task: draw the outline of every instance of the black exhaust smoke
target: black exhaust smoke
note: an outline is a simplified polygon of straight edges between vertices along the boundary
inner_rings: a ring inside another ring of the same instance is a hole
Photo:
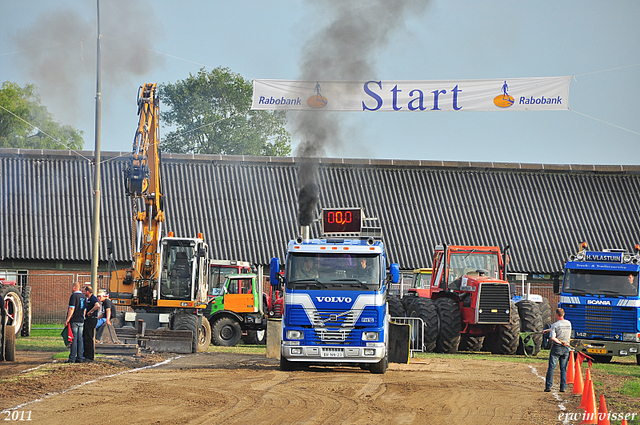
[[[375,54],[386,46],[392,33],[403,29],[407,18],[417,16],[425,10],[429,0],[380,0],[358,1],[328,0],[308,0],[307,3],[318,10],[318,22],[327,22],[305,42],[302,53],[301,80],[317,82],[321,90],[323,80],[364,81],[375,78]],[[313,221],[315,209],[319,199],[317,176],[318,161],[306,160],[304,158],[323,157],[329,151],[334,154],[342,154],[347,145],[342,134],[341,112],[311,111],[286,114],[292,125],[292,131],[297,139],[302,141],[293,154],[299,159],[298,175],[299,224],[304,227]],[[352,139],[348,141],[352,145],[357,142]]]

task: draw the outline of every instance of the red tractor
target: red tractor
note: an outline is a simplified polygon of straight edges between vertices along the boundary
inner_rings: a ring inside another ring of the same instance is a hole
[[[15,339],[17,335],[29,336],[31,328],[31,305],[30,294],[31,288],[27,285],[18,286],[15,281],[10,281],[0,278],[0,361],[3,360],[11,361],[15,360]]]
[[[512,301],[513,294],[510,285],[506,280],[505,261],[498,247],[440,245],[435,247],[432,276],[429,287],[411,288],[402,300],[402,307],[406,316],[421,318],[424,324],[424,338],[420,332],[415,332],[416,338],[422,338],[423,350],[449,353],[464,350],[478,351],[482,349],[499,354],[516,354],[518,349],[527,350],[527,354],[537,354],[540,348],[540,343],[533,349],[525,347],[520,341],[520,332],[542,332],[542,323],[539,310],[533,302],[525,300],[519,301],[518,305]],[[533,317],[534,324],[528,323],[521,329],[521,316]],[[395,311],[391,312],[392,316],[398,316],[397,301],[389,302],[390,310],[393,304]],[[526,311],[534,314],[521,314]]]

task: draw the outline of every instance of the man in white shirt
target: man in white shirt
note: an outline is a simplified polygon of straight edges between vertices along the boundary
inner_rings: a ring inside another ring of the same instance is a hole
[[[557,364],[560,363],[560,392],[565,392],[567,387],[566,376],[567,366],[570,353],[571,355],[570,341],[572,326],[570,321],[564,319],[564,310],[560,308],[556,308],[556,322],[552,324],[549,330],[549,337],[552,343],[549,358],[548,368],[546,376],[545,392],[550,392],[553,384],[553,375]]]

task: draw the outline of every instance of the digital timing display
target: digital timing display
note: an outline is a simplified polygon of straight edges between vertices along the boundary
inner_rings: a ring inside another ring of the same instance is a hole
[[[323,209],[323,234],[340,233],[360,233],[362,225],[362,210],[358,208],[345,208],[341,209]]]

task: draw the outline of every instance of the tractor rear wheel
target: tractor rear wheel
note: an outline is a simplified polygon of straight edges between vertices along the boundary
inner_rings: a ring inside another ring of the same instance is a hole
[[[387,300],[389,308],[389,313],[391,317],[405,317],[406,313],[404,307],[400,298],[396,296],[388,296]]]
[[[542,318],[543,330],[550,329],[550,327],[553,322],[553,316],[549,301],[547,298],[543,298],[543,302],[538,305]],[[542,339],[542,347],[546,349],[551,349],[551,342],[548,336],[550,334],[544,333]]]
[[[16,331],[14,326],[6,326],[5,329],[4,360],[8,361],[15,361],[15,345]]]
[[[525,333],[532,333],[527,336],[523,335],[520,339],[517,351],[517,354],[525,354],[528,356],[537,356],[541,348],[542,342],[542,335],[543,325],[540,311],[536,303],[526,300],[524,300],[517,303],[518,312],[520,321],[520,332]]]
[[[212,341],[214,345],[221,346],[235,346],[239,341],[242,335],[241,325],[235,320],[229,317],[221,317],[214,322],[212,328]]]
[[[30,336],[32,322],[31,293],[31,287],[25,284],[22,288],[22,297],[24,312],[24,316],[22,324],[21,332],[21,336],[26,337]]]
[[[482,351],[484,341],[485,337],[483,336],[477,336],[461,335],[459,347],[459,351]]]
[[[0,284],[0,301],[3,302],[5,310],[5,325],[13,327],[14,332],[19,332],[23,324],[24,312],[23,304],[20,292],[12,285],[4,285]]]
[[[417,347],[422,347],[425,352],[433,352],[435,349],[439,331],[439,323],[438,312],[435,304],[431,298],[416,298],[410,305],[409,317],[417,317],[423,320],[423,329],[421,330],[417,327],[412,330],[411,341],[417,341]]]
[[[485,345],[489,342],[490,351],[494,354],[514,355],[517,351],[519,341],[520,323],[517,307],[514,302],[510,302],[510,322],[507,324],[498,326],[495,333],[491,334],[489,338],[485,338]]]
[[[436,351],[444,353],[457,353],[460,342],[461,322],[461,318],[459,306],[457,302],[450,298],[444,297],[436,300],[435,303],[437,309],[440,322],[440,331],[437,338]]]

